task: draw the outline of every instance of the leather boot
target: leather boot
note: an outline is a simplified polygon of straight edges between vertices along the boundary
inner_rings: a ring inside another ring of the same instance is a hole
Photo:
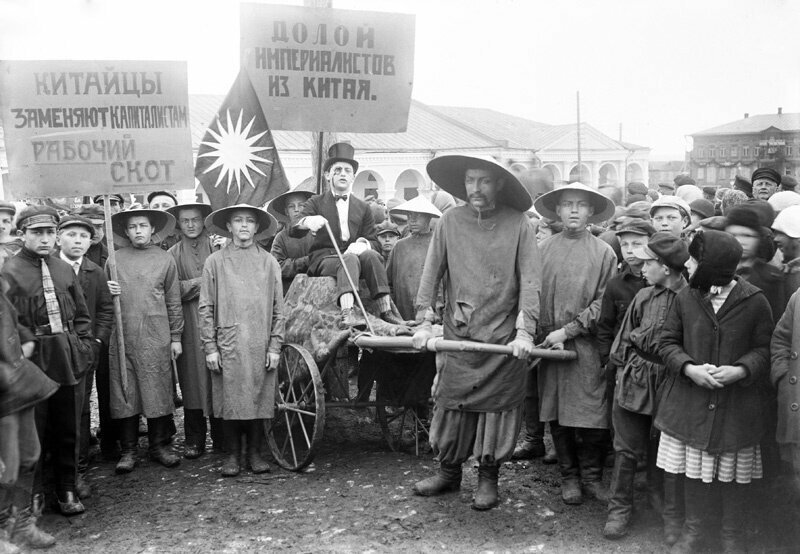
[[[484,511],[496,507],[499,503],[498,486],[499,466],[481,464],[478,469],[478,486],[472,504],[472,508],[479,511]]]
[[[555,421],[550,422],[553,441],[557,456],[562,480],[561,489],[562,499],[565,504],[576,505],[583,503],[583,497],[580,485],[578,462],[576,451],[575,428],[561,426]]]
[[[20,550],[10,542],[11,527],[13,526],[12,511],[12,505],[6,500],[6,490],[0,490],[0,554],[18,554]]]
[[[603,534],[605,538],[614,540],[619,539],[627,535],[633,510],[634,490],[634,480],[636,469],[636,460],[617,452],[613,470],[609,494],[607,521],[604,528]]]
[[[136,452],[138,444],[138,432],[139,416],[134,416],[127,418],[118,420],[118,425],[119,437],[121,448],[120,458],[115,468],[116,474],[123,474],[132,472],[136,464]]]
[[[254,474],[258,474],[265,473],[270,471],[270,465],[260,456],[260,451],[264,442],[264,429],[263,420],[259,419],[246,422],[247,430],[247,458],[251,469]]]
[[[91,497],[92,493],[91,486],[84,472],[78,472],[76,480],[76,484],[75,491],[80,499],[87,499]]]
[[[147,422],[148,434],[148,455],[150,459],[159,463],[165,467],[169,468],[177,466],[180,462],[180,457],[173,452],[169,447],[173,433],[171,427],[175,425],[172,416],[163,416],[156,418],[148,418]]]
[[[719,506],[715,506],[713,484],[709,483],[704,483],[699,479],[684,478],[685,510],[685,520],[682,533],[679,540],[673,545],[670,551],[671,554],[686,554],[700,551],[703,542],[705,529],[708,527],[710,514],[719,514]]]
[[[434,496],[453,491],[459,491],[462,478],[462,468],[461,464],[450,464],[442,462],[436,475],[425,479],[416,483],[413,487],[413,494],[421,496]]]
[[[31,506],[27,507],[17,512],[11,536],[11,542],[18,546],[25,546],[36,549],[48,548],[56,544],[55,538],[37,527],[35,518],[32,513]]]
[[[732,483],[714,483],[720,487],[722,499],[722,522],[720,536],[722,548],[725,554],[740,554],[747,553],[745,521],[745,515],[747,503],[747,494],[749,487],[745,485]]]
[[[685,519],[684,476],[670,473],[664,472],[663,479],[664,501],[662,516],[664,525],[664,537],[665,543],[669,546],[673,546],[680,538]]]
[[[241,450],[241,429],[238,421],[223,420],[223,430],[226,447],[226,457],[221,472],[224,477],[233,477],[238,476],[241,470],[240,462]]]
[[[608,492],[602,482],[602,478],[608,442],[608,430],[602,429],[584,429],[579,430],[582,437],[582,444],[578,447],[577,452],[579,462],[581,483],[584,496],[604,502],[608,502]]]

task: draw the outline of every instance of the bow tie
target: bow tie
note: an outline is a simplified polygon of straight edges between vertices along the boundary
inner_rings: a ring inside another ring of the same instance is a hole
[[[337,202],[341,200],[346,202],[348,195],[346,194],[342,195],[335,195],[335,201],[337,201]]]

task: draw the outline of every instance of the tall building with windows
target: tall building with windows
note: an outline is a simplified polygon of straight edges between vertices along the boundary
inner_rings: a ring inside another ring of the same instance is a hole
[[[777,113],[752,115],[745,113],[742,119],[692,134],[693,148],[690,154],[689,165],[691,174],[698,184],[711,185],[718,185],[731,182],[736,174],[749,178],[753,171],[760,167],[772,167],[782,174],[800,176],[800,113],[783,113],[782,108],[778,108]]]

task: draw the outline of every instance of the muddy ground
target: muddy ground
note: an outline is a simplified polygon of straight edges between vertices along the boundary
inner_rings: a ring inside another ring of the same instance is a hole
[[[431,455],[389,451],[370,410],[329,410],[323,442],[313,465],[303,473],[292,473],[274,466],[271,473],[257,476],[245,471],[238,478],[220,478],[222,454],[210,453],[197,460],[183,460],[177,468],[167,469],[146,460],[143,438],[138,467],[131,475],[115,476],[113,462],[93,462],[89,469],[94,495],[85,502],[87,513],[70,518],[47,512],[39,524],[58,537],[57,552],[377,552],[665,552],[658,515],[644,508],[637,512],[632,535],[614,543],[601,538],[606,508],[595,500],[573,508],[560,503],[557,468],[537,462],[507,463],[501,471],[500,488],[503,504],[487,513],[470,510],[471,496],[476,484],[476,469],[466,471],[462,492],[433,499],[412,496],[412,485],[435,470]],[[788,545],[781,549],[780,533],[758,524],[758,515],[750,522],[751,544],[759,552],[796,551]],[[182,448],[182,411],[175,413],[179,429],[174,448]],[[796,516],[780,524],[796,527]],[[641,507],[645,502],[640,492],[636,500]]]

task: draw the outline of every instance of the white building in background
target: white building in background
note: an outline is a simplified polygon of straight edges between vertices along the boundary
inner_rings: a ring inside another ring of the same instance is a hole
[[[412,100],[406,133],[374,133],[368,134],[336,133],[337,140],[352,143],[360,165],[353,191],[361,197],[372,192],[384,200],[391,198],[408,199],[433,187],[425,170],[426,164],[437,155],[457,153],[490,156],[519,174],[536,166],[549,170],[555,183],[578,180],[592,186],[623,186],[626,182],[637,181],[648,183],[649,148],[613,140],[585,122],[580,126],[581,168],[578,168],[578,132],[575,124],[551,125],[533,121],[488,109],[430,106]],[[285,171],[293,188],[312,176],[312,134],[308,132],[277,131],[273,134]],[[193,149],[195,154],[206,130],[224,100],[224,95],[189,95],[189,102]],[[8,167],[0,128],[0,185]],[[178,191],[180,201],[191,201],[196,197],[192,191]]]

